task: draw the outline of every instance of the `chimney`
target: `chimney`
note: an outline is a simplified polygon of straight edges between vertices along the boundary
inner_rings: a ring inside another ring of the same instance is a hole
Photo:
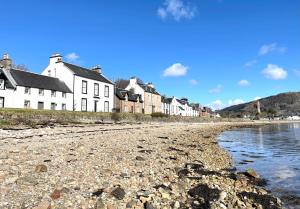
[[[154,89],[154,85],[150,82],[149,83],[148,81],[147,86]]]
[[[12,60],[10,59],[8,54],[4,54],[2,59],[0,61],[0,65],[1,65],[5,68],[12,68]]]
[[[97,65],[91,69],[92,71],[100,74],[102,73],[102,70],[100,66],[98,65]]]
[[[130,80],[131,85],[132,84],[136,84],[137,82],[137,78],[135,77],[131,77]]]
[[[51,55],[50,58],[50,64],[55,64],[61,62],[62,62],[62,57],[59,53],[55,53]]]

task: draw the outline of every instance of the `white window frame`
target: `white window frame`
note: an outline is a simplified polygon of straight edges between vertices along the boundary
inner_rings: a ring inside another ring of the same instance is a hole
[[[88,82],[86,80],[82,80],[82,94],[87,94],[87,90]]]
[[[39,89],[39,96],[44,96],[44,89]]]
[[[104,112],[109,112],[109,102],[108,101],[104,101]]]
[[[65,111],[66,109],[66,104],[64,103],[62,103],[62,110]]]
[[[99,96],[99,84],[98,83],[94,83],[94,96]],[[96,89],[96,87],[97,87],[97,88]]]
[[[4,97],[0,97],[0,108],[4,108],[5,97],[4,99]]]
[[[62,92],[62,98],[66,98],[67,96],[66,92]]]
[[[30,107],[30,100],[24,100],[24,107],[25,109],[29,109]]]
[[[87,112],[87,98],[82,98],[81,101],[81,111],[83,112]]]
[[[5,80],[4,79],[0,79],[0,90],[4,90],[5,88]]]
[[[56,97],[56,91],[55,90],[51,90],[51,97]]]
[[[104,90],[104,95],[105,97],[109,97],[109,86],[107,85],[105,85]]]
[[[52,110],[56,110],[57,104],[58,103],[52,102],[51,101],[50,108]],[[54,107],[54,108],[53,109],[53,107]]]
[[[31,94],[31,88],[29,87],[25,87],[24,92],[24,94]]]

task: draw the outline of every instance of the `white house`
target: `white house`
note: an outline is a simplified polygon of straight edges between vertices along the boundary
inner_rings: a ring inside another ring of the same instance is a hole
[[[171,108],[172,98],[167,98],[163,96],[161,98],[161,112],[165,114],[169,115],[171,114],[170,110],[171,112]]]
[[[65,83],[56,78],[41,75],[5,67],[0,68],[0,108],[21,108],[62,110],[72,110],[72,93]]]
[[[62,60],[62,56],[59,54],[55,54],[50,57],[50,62],[49,64],[42,73],[42,75],[53,77],[65,82],[65,83],[72,92],[73,93],[72,104],[72,109],[75,111],[83,111],[106,112],[111,112],[114,107],[114,84],[102,74],[101,69],[99,66],[89,69],[65,62]]]

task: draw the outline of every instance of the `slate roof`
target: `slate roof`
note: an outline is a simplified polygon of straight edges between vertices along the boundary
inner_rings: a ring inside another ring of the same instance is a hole
[[[86,78],[99,81],[102,82],[110,84],[114,84],[102,75],[99,73],[93,71],[89,69],[85,68],[75,65],[65,62],[63,62],[65,66],[69,68],[72,72],[73,71],[75,75]]]
[[[0,68],[0,79],[4,79],[5,81],[6,88],[8,88],[13,89],[14,87],[10,80],[7,78],[3,70],[3,69]]]
[[[148,86],[145,84],[138,83],[139,86],[145,90],[143,91],[150,93],[158,95],[161,95],[154,89],[156,88],[153,88],[149,86]]]
[[[162,96],[161,98],[161,102],[169,104],[172,103],[172,98],[167,98]]]
[[[65,83],[61,81],[57,78],[46,76],[41,75],[23,71],[19,70],[10,69],[9,72],[14,80],[18,86],[30,87],[35,88],[45,89],[49,90],[53,90],[68,93],[72,93]]]
[[[143,102],[141,97],[142,96],[138,94],[134,94],[131,92],[123,89],[117,88],[116,89],[115,93],[117,97],[121,100],[125,100],[126,93],[128,96],[128,101],[132,101],[137,102],[138,98],[139,100],[139,102]]]

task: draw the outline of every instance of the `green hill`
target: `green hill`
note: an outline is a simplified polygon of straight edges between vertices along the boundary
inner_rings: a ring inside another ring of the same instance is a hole
[[[287,93],[282,93],[277,95],[264,98],[263,98],[259,100],[261,107],[262,116],[265,116],[269,114],[273,114],[279,116],[283,116],[300,115],[300,92],[289,92]],[[244,115],[248,115],[255,116],[257,112],[256,105],[257,101],[253,101],[247,103],[231,106],[218,111],[223,117],[243,117]]]

